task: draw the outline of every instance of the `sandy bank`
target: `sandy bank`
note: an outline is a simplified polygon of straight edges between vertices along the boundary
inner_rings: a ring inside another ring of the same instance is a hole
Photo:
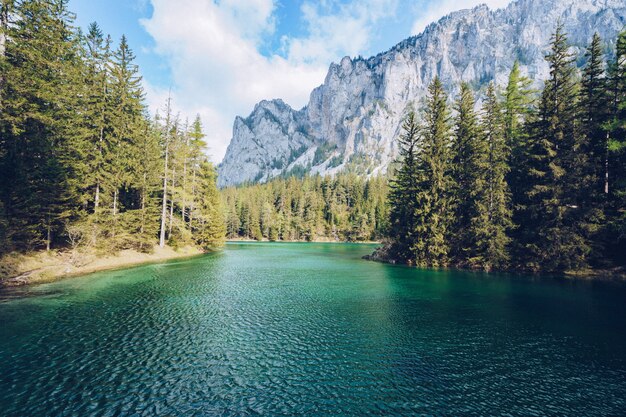
[[[0,287],[17,286],[54,281],[63,278],[108,270],[118,269],[150,263],[154,263],[174,259],[195,256],[203,253],[200,249],[193,247],[187,247],[176,249],[169,247],[161,248],[156,245],[152,253],[143,253],[132,250],[125,250],[111,255],[99,256],[94,253],[74,253],[67,251],[38,252],[30,254],[8,254],[0,259]]]

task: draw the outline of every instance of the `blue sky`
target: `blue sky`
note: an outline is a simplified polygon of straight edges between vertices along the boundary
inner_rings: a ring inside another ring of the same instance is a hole
[[[388,49],[408,36],[419,33],[426,25],[452,11],[485,3],[495,8],[505,6],[510,0],[210,0],[70,0],[70,9],[77,14],[77,25],[85,29],[90,22],[97,21],[105,33],[110,33],[116,42],[124,33],[136,55],[142,73],[150,107],[154,111],[160,108],[170,93],[183,119],[198,114],[202,117],[213,160],[218,163],[222,158],[231,136],[232,124],[236,115],[248,116],[255,103],[263,99],[282,98],[296,109],[306,105],[310,91],[323,82],[329,63],[338,61],[344,56],[369,56]]]

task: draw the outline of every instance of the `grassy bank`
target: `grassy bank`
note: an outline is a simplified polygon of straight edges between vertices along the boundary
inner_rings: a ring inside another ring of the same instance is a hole
[[[482,272],[491,272],[496,273],[501,272],[514,274],[533,275],[551,277],[560,277],[568,279],[604,280],[617,281],[626,281],[626,268],[622,267],[595,269],[589,268],[577,270],[570,270],[559,273],[547,273],[539,271],[534,272],[525,270],[519,270],[512,268],[500,270],[484,271]],[[389,244],[378,247],[372,254],[364,256],[363,259],[377,262],[393,264],[402,264],[393,259],[389,249]],[[455,270],[481,272],[479,269],[473,269],[451,266],[449,269]]]
[[[144,253],[133,250],[126,250],[110,255],[104,255],[93,252],[52,251],[48,252],[44,251],[27,254],[8,254],[0,258],[0,287],[28,285],[29,284],[49,282],[63,278],[101,271],[124,268],[143,264],[160,262],[172,259],[194,256],[204,252],[193,246],[175,249],[167,246],[163,248],[156,246],[152,253]]]

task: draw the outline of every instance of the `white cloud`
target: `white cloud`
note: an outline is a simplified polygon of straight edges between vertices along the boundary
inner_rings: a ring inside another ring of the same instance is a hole
[[[367,1],[356,1],[345,4],[325,1],[317,2],[305,2],[301,9],[309,34],[308,38],[294,39],[283,38],[283,46],[287,51],[290,60],[294,62],[307,62],[314,61],[328,63],[333,60],[346,55],[355,56],[367,50],[375,24],[381,19],[395,15],[397,7],[397,0],[369,0]]]
[[[232,134],[232,126],[235,116],[247,116],[261,99],[281,98],[297,110],[305,105],[313,88],[322,83],[330,63],[346,55],[353,56],[369,53],[370,45],[383,24],[391,24],[399,11],[416,13],[419,17],[412,26],[412,34],[420,33],[426,25],[453,11],[486,3],[492,8],[505,7],[511,0],[426,0],[416,9],[411,9],[407,0],[303,0],[300,10],[305,35],[300,37],[281,36],[280,51],[267,55],[260,52],[266,41],[276,34],[276,11],[279,0],[135,0],[139,3],[150,1],[153,7],[153,15],[141,22],[155,42],[154,52],[163,57],[171,73],[171,86],[155,86],[145,81],[151,109],[162,108],[170,88],[175,107],[184,115],[193,118],[197,114],[201,115],[214,162],[221,161]]]
[[[463,9],[468,9],[484,3],[492,9],[496,9],[506,7],[512,0],[435,0],[425,5],[425,9],[424,9],[418,13],[419,17],[415,21],[412,28],[411,35],[416,35],[422,32],[428,24],[435,22],[446,15],[452,12]]]
[[[303,38],[282,38],[282,55],[265,56],[258,51],[264,39],[275,32],[275,0],[184,0],[175,2],[170,0],[152,0],[153,16],[141,22],[155,41],[155,52],[167,59],[172,75],[172,95],[175,107],[183,114],[193,118],[198,112],[203,120],[213,160],[221,161],[232,134],[232,124],[236,115],[247,116],[257,102],[263,99],[281,98],[297,109],[304,106],[312,89],[323,82],[329,63],[346,55],[356,55],[366,51],[375,21],[395,13],[396,0],[378,0],[356,1],[351,4],[343,4],[329,0],[324,0],[319,3],[305,2],[301,7],[308,34]],[[169,90],[146,84],[150,104],[153,109],[162,107]]]

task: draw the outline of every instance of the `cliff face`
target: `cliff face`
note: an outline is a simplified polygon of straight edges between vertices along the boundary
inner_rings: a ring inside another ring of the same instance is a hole
[[[324,83],[312,92],[307,106],[297,112],[280,100],[261,101],[246,119],[236,118],[231,142],[219,170],[219,186],[228,186],[248,182],[262,182],[285,173],[310,173],[333,174],[344,169],[367,175],[384,172],[397,153],[396,139],[400,132],[401,120],[408,107],[420,109],[429,83],[437,74],[450,94],[455,95],[461,81],[469,82],[479,93],[492,79],[500,86],[504,85],[514,61],[519,60],[522,72],[539,83],[549,75],[544,57],[557,21],[563,22],[574,51],[581,57],[594,32],[598,32],[609,46],[626,24],[626,3],[622,0],[517,0],[504,9],[491,10],[486,6],[455,12],[428,26],[422,34],[406,39],[388,51],[367,59],[344,57],[339,64],[331,64]]]

